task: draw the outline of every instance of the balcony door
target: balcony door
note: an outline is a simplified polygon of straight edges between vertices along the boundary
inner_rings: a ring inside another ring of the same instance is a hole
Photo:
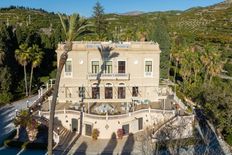
[[[118,73],[126,73],[126,62],[124,61],[118,61]]]
[[[112,61],[105,61],[105,73],[107,74],[111,74],[112,72]]]
[[[126,97],[126,88],[124,83],[120,83],[118,89],[118,99],[125,99]]]
[[[99,73],[99,61],[92,61],[92,73],[96,74]]]
[[[105,99],[112,99],[113,97],[113,89],[112,84],[108,83],[107,83],[105,87]]]
[[[96,85],[98,84],[93,84],[92,89],[92,98],[95,99],[99,99],[100,97],[100,88]]]

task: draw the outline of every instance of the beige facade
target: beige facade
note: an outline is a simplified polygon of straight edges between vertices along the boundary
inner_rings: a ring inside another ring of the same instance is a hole
[[[159,74],[160,56],[159,44],[152,42],[124,42],[120,43],[102,42],[73,42],[73,49],[69,52],[67,61],[62,72],[59,89],[58,102],[66,102],[79,103],[83,98],[83,102],[87,103],[100,102],[98,103],[107,102],[107,103],[114,102],[131,102],[133,99],[136,100],[154,102],[158,101]],[[102,59],[99,48],[103,48],[106,55],[110,48],[110,53],[114,53],[115,56],[111,58],[104,56],[104,59]],[[58,60],[63,51],[64,44],[59,44],[57,51],[57,60]]]
[[[67,110],[60,110],[56,111],[55,117],[62,122],[62,125],[69,130],[73,131],[75,127],[75,131],[80,132],[80,131],[82,127],[82,135],[87,136],[91,136],[92,130],[97,128],[100,132],[98,139],[108,139],[112,136],[112,132],[117,134],[117,130],[120,129],[127,129],[127,133],[124,134],[128,135],[130,133],[134,134],[145,129],[154,125],[158,125],[168,121],[169,120],[175,116],[175,110],[167,110],[164,112],[163,110],[153,109],[144,109],[138,111],[126,114],[118,115],[95,115],[84,113],[83,116],[83,122],[84,122],[81,126],[80,121],[80,113],[79,111]],[[42,112],[43,117],[49,118],[49,112]],[[87,126],[91,127],[89,132]],[[75,121],[78,123],[73,123]]]

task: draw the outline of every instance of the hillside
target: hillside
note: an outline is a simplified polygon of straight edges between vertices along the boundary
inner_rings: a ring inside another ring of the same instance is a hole
[[[198,40],[203,40],[215,42],[226,43],[232,43],[232,3],[220,3],[215,5],[207,7],[198,7],[189,9],[185,11],[174,11],[158,12],[154,12],[132,15],[122,15],[112,14],[106,15],[107,19],[109,22],[111,28],[120,27],[120,31],[127,31],[128,29],[132,29],[135,31],[144,31],[149,32],[153,25],[155,26],[156,19],[161,16],[167,19],[167,22],[170,29],[170,33],[179,33],[186,36],[190,36],[194,35]]]
[[[103,25],[106,30],[102,36],[102,40],[122,41],[151,40],[159,42],[162,51],[160,55],[160,76],[164,71],[169,79],[176,83],[176,94],[183,100],[188,98],[198,104],[204,111],[209,119],[222,134],[228,143],[232,146],[232,110],[231,97],[232,81],[221,78],[222,72],[232,77],[232,5],[231,0],[227,0],[227,2],[217,4],[207,7],[199,7],[191,8],[185,11],[148,12],[149,13],[132,12],[125,14],[106,14],[105,18],[107,22]],[[32,89],[35,93],[49,78],[54,78],[56,73],[56,55],[55,50],[58,43],[64,40],[64,36],[59,19],[57,14],[47,12],[41,9],[33,9],[21,7],[0,8],[0,75],[5,78],[0,78],[0,105],[5,104],[25,96],[24,91],[27,86],[24,86],[24,76],[29,78],[32,62],[27,63],[27,74],[24,75],[23,68],[15,57],[15,50],[20,49],[20,45],[26,43],[31,47],[36,44],[41,49],[43,56],[41,63],[35,69],[32,84]],[[96,32],[95,35],[88,35],[84,40],[96,40]],[[94,18],[89,18],[89,22],[93,22]]]
[[[8,8],[1,8],[0,11],[0,21],[1,23],[5,23],[8,25],[13,25],[14,27],[21,26],[30,26],[37,30],[41,30],[41,28],[56,28],[58,23],[59,25],[60,23],[57,14],[47,12],[41,9],[33,9],[22,7],[16,7],[12,6]]]
[[[227,43],[227,44],[232,42],[232,3],[220,3],[215,5],[207,7],[198,7],[189,9],[185,11],[177,11],[155,12],[143,13],[138,11],[119,15],[120,14],[109,14],[105,15],[107,20],[109,24],[108,29],[109,33],[117,37],[122,40],[125,40],[125,35],[131,35],[131,40],[139,40],[139,35],[144,32],[148,34],[155,25],[156,19],[161,16],[166,18],[169,28],[170,34],[176,33],[181,34],[185,36],[190,36],[195,38],[199,40],[211,41],[217,43]],[[31,9],[20,7],[12,7],[8,8],[2,8],[0,11],[0,22],[4,22],[10,25],[33,25],[34,29],[49,28],[53,28],[57,27],[60,23],[57,14],[47,12],[43,10],[39,9]],[[47,29],[41,29],[45,31]],[[137,33],[138,36],[134,35]]]
[[[198,40],[202,40],[211,41],[217,43],[231,43],[232,41],[232,7],[231,3],[221,3],[208,7],[202,8],[198,8],[186,11],[179,15],[174,18],[170,18],[168,19],[171,30],[180,33],[187,35],[192,35],[194,34]]]

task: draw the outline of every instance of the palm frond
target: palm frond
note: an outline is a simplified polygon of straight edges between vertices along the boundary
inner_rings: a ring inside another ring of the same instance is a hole
[[[59,19],[60,17],[61,24],[63,28],[64,32],[67,38],[67,21],[66,23],[67,19],[68,18],[63,17],[60,13],[58,13]]]

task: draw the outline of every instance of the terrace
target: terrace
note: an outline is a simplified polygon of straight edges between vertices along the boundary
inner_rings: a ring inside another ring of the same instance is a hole
[[[150,108],[152,109],[163,110],[172,110],[176,109],[176,104],[174,100],[172,98],[168,97],[167,99],[156,102],[140,102],[136,101],[130,102],[101,102],[85,103],[81,104],[82,103],[63,102],[57,103],[56,108],[56,110],[65,110],[63,109],[70,110],[81,111],[82,109],[82,104],[83,106],[83,111],[90,114],[101,115],[106,115],[104,114],[113,115],[117,115],[124,114]],[[49,102],[47,99],[47,101],[43,103],[41,110],[44,111],[49,111]]]

